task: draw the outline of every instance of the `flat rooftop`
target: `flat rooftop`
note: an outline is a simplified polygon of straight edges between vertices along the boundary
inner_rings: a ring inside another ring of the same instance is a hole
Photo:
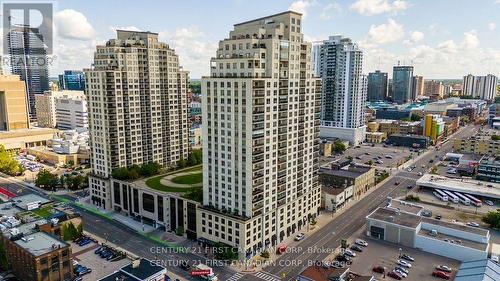
[[[429,235],[429,230],[425,229],[421,229],[418,233],[418,235],[424,236],[430,238],[444,241],[446,238],[449,242],[447,243],[450,243],[458,245],[483,251],[486,251],[488,247],[488,243],[481,243],[473,241],[450,235],[448,235],[438,232],[437,235]]]
[[[448,222],[431,218],[423,217],[421,222],[424,222],[445,227],[459,230],[476,234],[483,236],[487,236],[489,232],[488,230],[476,227],[472,227],[456,223]]]
[[[12,228],[10,229],[17,229],[19,232],[24,234],[25,236],[39,231],[36,228],[37,225],[43,225],[48,223],[48,221],[44,219],[43,219],[32,222],[22,224]],[[4,235],[9,238],[11,237],[10,233],[9,232],[5,232]]]
[[[17,207],[11,202],[8,202],[0,204],[0,217],[11,217],[19,213],[23,211]]]
[[[431,188],[435,188],[466,193],[479,196],[491,198],[500,199],[500,183],[495,183],[468,179],[458,178],[449,178],[444,176],[429,174],[424,174],[421,178],[417,180],[417,185],[426,187]]]
[[[327,167],[320,167],[320,171],[319,172],[324,174],[342,177],[345,177],[355,179],[364,174],[368,172],[371,168],[372,167],[354,166],[352,165],[347,168],[335,169],[331,169]]]
[[[45,198],[35,194],[29,194],[25,195],[16,197],[11,200],[16,206],[24,210],[28,210],[28,206],[27,205],[34,202],[39,202],[41,206],[48,203],[52,201]]]
[[[319,266],[313,265],[315,266],[310,266],[300,273],[300,276],[303,277],[313,280],[318,281],[328,281],[332,279],[330,278],[339,277],[345,275],[349,270],[349,268],[325,268],[321,266]]]
[[[326,186],[322,185],[322,191],[330,195],[338,195],[344,192],[345,190],[344,188],[338,187]]]
[[[133,266],[134,262],[137,262],[135,261],[134,261],[130,264],[121,268],[121,270],[129,275],[130,275],[139,279],[140,280],[145,280],[157,274],[162,271],[167,270],[163,267],[155,264],[147,259],[142,258],[136,263],[138,263],[136,267]]]
[[[404,212],[398,212],[394,209],[385,207],[386,208],[379,208],[366,217],[368,218],[395,224],[412,228],[416,228],[421,222],[422,217],[421,216]]]
[[[483,260],[467,261],[462,263],[456,275],[455,280],[458,281],[493,281],[500,280],[500,265],[488,259]]]
[[[101,281],[118,281],[116,280],[125,281],[141,281],[141,280],[129,275],[126,273],[122,271],[117,271],[107,276],[100,279],[98,280]]]
[[[0,131],[0,139],[4,139],[22,137],[38,135],[45,134],[53,134],[59,132],[60,132],[60,130],[51,128],[40,128],[36,127],[34,128],[26,129],[22,129],[7,131]]]
[[[393,199],[388,207],[391,208],[399,209],[401,211],[417,215],[421,214],[420,213],[422,209],[423,211],[423,207],[418,205],[413,204],[398,200],[395,200]]]
[[[37,232],[32,234],[25,236],[21,239],[15,241],[16,244],[30,253],[35,256],[39,256],[51,252],[56,249],[64,247],[69,246],[67,243],[48,234],[44,232]]]

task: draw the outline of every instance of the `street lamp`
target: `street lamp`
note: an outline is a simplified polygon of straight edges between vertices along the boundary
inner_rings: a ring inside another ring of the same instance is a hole
[[[398,249],[399,253],[399,258],[401,258],[401,256],[402,248],[400,248]]]

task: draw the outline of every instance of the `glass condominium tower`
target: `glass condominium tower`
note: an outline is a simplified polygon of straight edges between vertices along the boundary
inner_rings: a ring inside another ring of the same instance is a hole
[[[413,66],[393,66],[393,85],[392,83],[393,90],[393,101],[399,104],[403,104],[412,101],[412,94],[413,86],[412,88],[413,74]]]
[[[240,249],[240,256],[255,254],[258,249],[276,245],[308,224],[317,215],[320,204],[320,187],[318,183],[319,147],[320,79],[313,76],[311,61],[311,44],[303,41],[301,14],[289,11],[233,25],[228,37],[220,41],[216,56],[211,59],[211,76],[202,78],[203,160],[203,205],[198,213],[199,232],[204,239],[216,242],[222,242]]]

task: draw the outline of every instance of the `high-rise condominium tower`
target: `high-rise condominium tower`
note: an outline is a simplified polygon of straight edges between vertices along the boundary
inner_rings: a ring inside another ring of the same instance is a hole
[[[110,196],[109,177],[114,169],[138,164],[156,162],[164,166],[174,166],[181,158],[188,159],[188,138],[187,97],[188,73],[180,68],[178,58],[174,51],[166,44],[158,41],[158,33],[117,30],[117,39],[111,39],[104,45],[96,47],[93,68],[86,70],[86,89],[89,117],[92,175],[89,180],[93,204],[107,209],[111,207]]]
[[[301,14],[290,11],[237,24],[226,39],[220,41],[216,55],[211,61],[211,76],[202,78],[203,162],[203,206],[198,214],[199,232],[203,238],[213,241],[220,241],[239,248],[246,254],[254,253],[257,249],[276,244],[308,224],[309,220],[316,216],[320,205],[320,189],[317,176],[318,168],[320,80],[314,77],[311,66],[311,44],[303,41]]]
[[[388,73],[379,71],[381,70],[377,70],[374,72],[369,73],[368,78],[368,84],[367,97],[368,101],[383,101],[386,99],[388,92]]]
[[[32,118],[36,118],[35,99],[35,95],[42,94],[49,89],[48,70],[48,63],[46,51],[43,42],[43,38],[38,29],[23,25],[12,25],[7,36],[12,74],[19,75],[22,81],[25,81],[29,113]]]
[[[463,77],[463,82],[462,87],[464,96],[469,96],[480,99],[485,100],[493,100],[495,97],[497,92],[498,78],[491,74],[484,76],[475,76],[471,74]]]
[[[394,66],[393,69],[393,100],[399,104],[403,104],[412,101],[412,90],[413,70],[413,66]]]
[[[412,90],[411,97],[412,95],[412,100],[416,100],[418,98],[416,97],[423,96],[424,94],[424,81],[423,76],[413,76],[412,81]]]
[[[364,140],[364,111],[367,95],[367,78],[362,73],[363,54],[356,44],[349,39],[341,36],[332,36],[327,40],[323,41],[319,48],[315,49],[320,53],[317,56],[317,71],[322,80],[321,119],[321,137],[337,137],[348,140],[352,143],[357,144]]]

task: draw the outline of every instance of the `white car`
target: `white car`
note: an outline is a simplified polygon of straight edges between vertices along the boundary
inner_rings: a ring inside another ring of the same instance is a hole
[[[484,203],[487,205],[492,206],[495,204],[493,202],[489,200],[485,200]]]
[[[305,238],[305,234],[303,233],[298,234],[295,238],[295,241],[300,241],[304,239]]]
[[[435,268],[437,269],[445,272],[451,272],[452,270],[449,266],[445,265],[439,265]]]
[[[424,174],[422,172],[418,172],[418,176],[422,176]]]
[[[355,244],[366,247],[368,246],[368,243],[364,240],[360,239],[356,239],[355,242]]]
[[[398,269],[393,270],[404,278],[408,277],[407,276],[407,273],[404,272]]]
[[[475,227],[479,227],[479,224],[475,222],[467,222],[466,225],[468,226]]]
[[[397,264],[407,268],[411,268],[412,265],[408,262],[404,260],[399,259],[397,262]]]
[[[355,253],[349,249],[345,249],[344,252],[345,255],[353,257],[356,257],[356,253]]]

